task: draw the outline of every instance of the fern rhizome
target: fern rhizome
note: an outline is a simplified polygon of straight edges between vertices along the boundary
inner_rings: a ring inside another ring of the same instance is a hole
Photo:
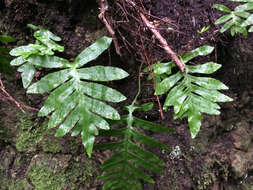
[[[156,147],[169,151],[168,147],[162,143],[144,134],[146,130],[158,133],[169,133],[175,131],[164,126],[140,119],[134,116],[134,113],[138,111],[146,111],[152,108],[152,104],[137,105],[137,99],[140,93],[140,76],[139,79],[139,89],[136,96],[130,105],[125,107],[128,114],[120,116],[117,110],[105,102],[117,103],[125,100],[127,98],[118,91],[97,82],[105,82],[127,78],[128,73],[119,68],[110,66],[95,66],[85,67],[86,64],[94,60],[106,50],[110,46],[112,39],[108,37],[103,37],[99,39],[79,54],[72,63],[65,59],[54,55],[54,51],[64,51],[64,47],[56,43],[60,41],[61,39],[48,30],[31,25],[30,27],[36,30],[34,34],[36,43],[11,49],[10,55],[18,57],[11,61],[11,65],[18,66],[18,70],[21,74],[24,88],[27,88],[27,93],[38,94],[49,93],[48,97],[38,114],[40,116],[50,116],[48,124],[49,128],[58,128],[55,135],[60,136],[70,133],[74,136],[81,135],[83,145],[89,157],[91,157],[94,145],[96,135],[111,137],[116,141],[96,145],[95,148],[99,150],[111,150],[116,153],[101,166],[104,172],[99,179],[105,181],[103,189],[142,189],[141,184],[141,180],[152,183],[155,181],[145,172],[161,172],[164,164],[155,154],[145,149],[145,146]],[[163,107],[167,110],[170,106],[174,106],[175,119],[187,116],[191,134],[193,138],[197,135],[200,129],[201,121],[202,117],[201,113],[218,114],[220,106],[215,102],[225,102],[233,100],[217,90],[229,89],[224,84],[217,80],[212,78],[199,76],[203,74],[211,74],[219,69],[221,65],[211,62],[200,65],[191,65],[188,63],[198,56],[204,56],[210,54],[214,48],[209,46],[202,46],[180,57],[183,64],[185,65],[186,71],[184,72],[179,71],[174,73],[176,65],[172,62],[163,63],[159,62],[152,66],[157,86],[155,91],[155,95],[160,95],[168,93]],[[45,68],[54,69],[54,72],[47,74],[38,81],[32,84],[36,71]]]

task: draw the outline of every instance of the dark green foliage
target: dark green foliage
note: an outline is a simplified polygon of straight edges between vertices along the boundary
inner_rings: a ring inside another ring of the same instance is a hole
[[[219,110],[220,106],[215,102],[225,102],[232,101],[232,99],[222,94],[217,90],[225,90],[229,88],[219,81],[215,79],[207,77],[200,77],[199,74],[211,74],[218,70],[221,66],[221,65],[211,62],[206,63],[201,65],[185,65],[186,71],[183,73],[179,71],[175,74],[172,74],[172,68],[176,66],[172,61],[167,63],[158,63],[153,66],[155,76],[158,78],[158,84],[154,95],[160,95],[169,92],[162,108],[166,109],[170,106],[174,106],[174,118],[187,117],[190,129],[191,134],[193,138],[197,135],[200,129],[202,117],[201,113],[213,114],[216,115],[220,114]],[[214,48],[209,46],[203,46],[192,51],[187,53],[181,57],[183,64],[187,63],[191,60],[198,56],[204,56],[210,54]],[[197,76],[191,75],[193,74],[197,74]]]
[[[122,128],[116,128],[108,130],[101,130],[98,135],[102,136],[117,137],[118,142],[114,142],[103,144],[95,145],[96,149],[103,150],[114,150],[116,153],[110,158],[101,166],[104,173],[99,179],[105,181],[103,186],[103,190],[110,189],[130,190],[138,189],[142,189],[140,179],[150,183],[154,183],[154,180],[144,171],[161,172],[164,164],[155,154],[144,149],[143,145],[145,146],[158,147],[163,149],[169,151],[168,147],[160,142],[140,132],[144,130],[148,130],[157,133],[167,133],[175,131],[173,130],[158,124],[153,123],[134,117],[133,113],[136,111],[148,110],[152,109],[152,104],[145,104],[140,107],[136,106],[136,100],[139,93],[138,93],[132,104],[125,107],[128,112],[128,115],[123,115],[119,121],[113,121],[112,124],[117,126],[122,125]]]
[[[214,6],[212,6],[218,10],[228,13],[229,14],[224,15],[217,20],[216,20],[215,24],[221,24],[225,23],[220,30],[221,34],[222,33],[226,31],[230,28],[231,28],[231,35],[233,36],[238,33],[240,33],[246,36],[249,32],[253,32],[253,26],[251,26],[248,30],[247,27],[248,26],[253,24],[253,14],[250,13],[253,11],[253,1],[251,0],[231,0],[229,1],[238,2],[244,2],[244,4],[237,6],[233,11],[224,5],[218,4],[214,4]]]
[[[9,55],[9,49],[2,46],[1,47],[1,43],[4,43],[15,42],[15,39],[9,36],[5,35],[0,35],[0,73],[12,74],[12,70],[9,64],[11,60],[10,56]]]
[[[34,44],[30,44],[25,46],[22,46],[12,49],[9,54],[18,58],[13,59],[10,64],[13,66],[19,66],[18,71],[22,73],[22,80],[24,88],[27,88],[31,83],[33,79],[36,72],[36,68],[40,68],[40,65],[37,64],[30,59],[31,56],[40,55],[40,56],[47,55],[54,55],[54,51],[60,51],[60,52],[64,51],[64,47],[57,44],[56,42],[61,41],[61,38],[55,35],[51,32],[48,30],[31,25],[28,26],[32,27],[32,28],[37,30],[34,34],[35,39],[36,37],[36,41]]]

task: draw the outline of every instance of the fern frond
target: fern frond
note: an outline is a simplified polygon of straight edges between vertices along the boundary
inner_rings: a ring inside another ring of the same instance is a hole
[[[138,107],[136,104],[137,99],[140,93],[140,76],[139,79],[139,89],[137,94],[131,105],[125,107],[129,114],[121,116],[121,119],[117,121],[110,121],[110,125],[121,125],[125,127],[107,130],[99,130],[99,136],[117,137],[120,141],[96,145],[95,148],[99,150],[113,150],[117,152],[102,164],[101,168],[104,172],[102,176],[99,177],[99,179],[104,181],[103,190],[109,189],[113,190],[114,189],[126,190],[130,189],[133,190],[137,189],[138,190],[142,189],[142,186],[140,180],[143,180],[150,183],[154,183],[154,180],[145,172],[149,171],[158,173],[162,171],[162,168],[165,164],[153,153],[144,149],[143,145],[154,147],[158,147],[168,151],[171,151],[167,146],[160,142],[140,132],[139,128],[157,133],[165,133],[174,132],[174,130],[168,128],[158,124],[153,123],[134,117],[133,113],[137,111],[149,110],[153,108],[153,104],[148,103]]]
[[[38,116],[45,116],[51,114],[48,125],[49,128],[59,127],[56,133],[56,136],[63,136],[72,130],[72,135],[75,136],[81,133],[82,141],[88,155],[91,156],[95,136],[98,135],[98,129],[109,129],[109,125],[104,118],[115,120],[119,120],[120,116],[116,110],[103,102],[119,102],[124,100],[127,98],[119,92],[102,84],[94,83],[100,81],[109,81],[122,79],[128,76],[128,73],[121,69],[115,67],[105,66],[94,66],[86,68],[80,68],[85,64],[99,56],[102,52],[108,48],[111,43],[111,38],[103,37],[87,48],[77,57],[73,63],[67,62],[69,61],[55,56],[43,55],[45,56],[33,55],[26,59],[31,63],[36,66],[48,68],[61,68],[62,70],[48,74],[35,83],[30,86],[27,91],[29,93],[50,93],[44,105],[40,110]],[[89,82],[86,80],[95,81],[95,82]]]
[[[58,51],[60,52],[64,51],[64,47],[57,44],[55,41],[61,41],[61,38],[55,35],[51,32],[48,30],[41,28],[39,30],[34,33],[34,38],[35,36],[36,40],[35,44],[31,44],[24,46],[22,46],[12,49],[9,54],[18,58],[13,59],[10,63],[13,66],[19,66],[18,71],[21,72],[22,81],[24,88],[27,88],[31,83],[33,79],[36,72],[36,67],[38,67],[35,62],[32,62],[29,58],[34,55],[54,55],[54,51]],[[38,28],[37,26],[36,29]]]
[[[191,74],[211,74],[218,70],[222,66],[213,62],[208,62],[204,64],[192,66],[193,65],[186,65],[186,69],[185,74],[179,71],[175,74],[171,74],[171,69],[176,65],[172,62],[163,64],[159,63],[153,66],[155,75],[157,76],[166,75],[166,77],[158,83],[155,95],[160,95],[169,92],[162,108],[166,109],[170,106],[174,106],[174,119],[182,117],[187,117],[189,125],[192,138],[196,137],[200,129],[202,117],[201,113],[213,114],[216,115],[220,114],[219,110],[220,106],[215,102],[225,102],[232,101],[232,99],[225,95],[219,92],[218,90],[225,90],[229,88],[219,81],[215,79],[206,77],[195,76]],[[198,56],[204,56],[210,54],[214,48],[209,46],[203,46],[192,51],[187,53],[181,58],[183,63],[185,64],[194,58]]]
[[[137,128],[140,128],[158,133],[164,133],[173,132],[174,130],[168,128],[161,125],[156,124],[137,118],[133,116],[133,112],[139,108],[132,104],[126,107],[129,113],[121,117],[121,120],[115,124],[123,124],[126,126],[119,129],[101,130],[99,135],[104,136],[112,136],[120,138],[119,142],[116,142],[96,145],[95,148],[100,150],[104,150],[108,149],[117,151],[111,158],[104,162],[104,163],[101,167],[104,173],[99,179],[105,181],[103,188],[103,190],[110,189],[119,189],[123,190],[128,189],[143,189],[139,180],[143,180],[150,183],[154,183],[154,180],[144,171],[148,171],[160,173],[164,164],[155,154],[144,149],[142,145],[145,145],[153,147],[158,147],[168,151],[171,151],[167,146],[152,138],[141,133]]]
[[[230,34],[233,36],[238,33],[245,35],[243,36],[247,36],[248,32],[252,32],[253,30],[252,31],[253,26],[251,26],[248,30],[247,27],[248,26],[253,24],[252,18],[253,20],[253,14],[249,13],[253,11],[253,2],[250,0],[231,0],[229,1],[240,2],[244,2],[244,4],[240,5],[237,6],[233,11],[224,5],[220,4],[214,4],[214,6],[213,7],[220,11],[228,13],[227,14],[222,16],[218,19],[217,19],[215,23],[216,25],[220,24],[224,24],[220,30],[221,34],[231,28]]]

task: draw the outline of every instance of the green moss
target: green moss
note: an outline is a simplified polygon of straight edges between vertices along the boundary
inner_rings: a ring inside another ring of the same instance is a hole
[[[26,179],[20,179],[14,180],[9,178],[5,172],[1,171],[0,172],[0,189],[3,190],[29,190],[30,188],[29,189],[29,184]]]
[[[54,174],[52,170],[47,166],[42,164],[38,165],[35,165],[30,168],[28,172],[27,177],[29,177],[30,180],[33,185],[35,190],[46,190],[44,189],[51,190],[61,190],[65,181],[64,174],[60,173],[58,174]]]
[[[90,184],[92,177],[97,176],[98,174],[98,172],[91,161],[87,159],[85,162],[80,162],[72,161],[70,167],[68,167],[65,173],[66,178],[70,185],[71,184],[72,184],[71,187],[72,190],[79,190],[81,186],[86,186],[89,184]]]
[[[7,176],[4,171],[0,169],[0,179],[1,189],[4,190],[8,190],[9,180]]]
[[[54,137],[50,138],[47,138],[43,140],[43,147],[42,147],[44,152],[57,153],[59,153],[61,151],[62,147],[57,138],[58,137]]]
[[[39,124],[39,122],[36,122],[32,121],[32,117],[33,116],[25,114],[27,115],[20,115],[19,121],[16,126],[18,130],[18,133],[16,142],[16,146],[17,150],[21,152],[24,151],[29,148],[30,149],[36,149],[36,148],[43,137],[46,133],[48,129],[47,128],[47,122],[42,123],[44,124]]]
[[[91,180],[94,175],[97,176],[97,170],[95,169],[93,164],[91,160],[80,160],[78,161],[72,160],[68,162],[70,163],[68,167],[64,169],[62,168],[58,168],[58,166],[54,166],[57,168],[52,169],[45,161],[41,160],[40,163],[35,164],[31,166],[27,172],[27,176],[34,187],[34,190],[60,190],[64,189],[75,190],[83,189],[85,187],[89,186]]]
[[[0,128],[0,140],[3,140],[4,142],[8,142],[9,137],[8,136],[8,131],[5,127],[1,125]]]
[[[30,185],[29,184],[26,179],[22,179],[22,180],[13,181],[10,183],[9,188],[8,190],[26,190],[31,189],[31,187],[29,188]]]

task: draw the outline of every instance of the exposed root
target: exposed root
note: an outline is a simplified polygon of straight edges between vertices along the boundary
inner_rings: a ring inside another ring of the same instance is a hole
[[[176,54],[169,45],[161,33],[165,28],[175,24],[171,22],[168,18],[161,19],[150,14],[150,10],[146,10],[142,0],[99,0],[100,4],[100,11],[99,18],[102,20],[113,39],[115,48],[118,54],[121,55],[122,54],[119,43],[124,46],[124,53],[127,51],[138,60],[142,62],[147,61],[143,57],[143,50],[141,42],[143,38],[145,50],[149,56],[151,64],[161,59],[167,59],[171,58],[175,62],[182,72],[184,72],[185,68],[181,61]],[[147,17],[148,16],[152,21],[148,20]]]

